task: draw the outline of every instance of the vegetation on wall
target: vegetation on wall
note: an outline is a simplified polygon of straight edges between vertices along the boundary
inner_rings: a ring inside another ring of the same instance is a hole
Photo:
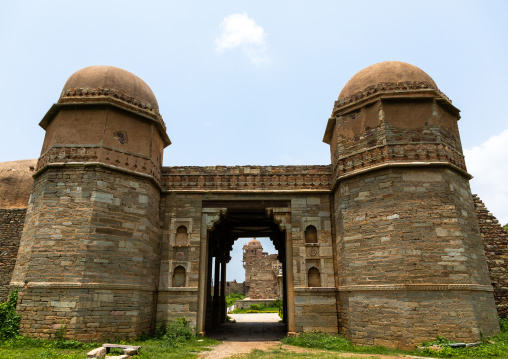
[[[20,317],[16,311],[16,307],[18,296],[18,289],[11,292],[6,302],[0,303],[0,340],[8,339],[17,336],[19,333]]]
[[[229,307],[233,305],[237,300],[242,300],[246,298],[246,297],[243,293],[239,293],[233,292],[231,294],[226,296],[227,307]]]

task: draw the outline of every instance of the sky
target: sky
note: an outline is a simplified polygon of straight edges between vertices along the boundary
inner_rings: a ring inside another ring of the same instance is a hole
[[[508,94],[508,20],[508,1],[427,0],[423,1],[302,1],[296,0],[218,1],[23,1],[0,1],[0,106],[0,162],[39,157],[45,132],[37,124],[57,99],[67,78],[81,68],[93,65],[111,65],[130,71],[144,80],[155,93],[172,143],[164,152],[164,165],[263,165],[330,164],[329,147],[321,141],[334,103],[346,82],[361,69],[378,62],[392,60],[408,62],[427,72],[461,112],[459,127],[468,170],[474,177],[470,186],[502,224],[508,223],[508,191],[505,185],[508,169],[505,163],[508,139],[508,116],[503,106]]]

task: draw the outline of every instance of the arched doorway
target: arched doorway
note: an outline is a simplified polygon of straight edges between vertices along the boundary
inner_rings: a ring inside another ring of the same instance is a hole
[[[287,331],[294,332],[294,299],[292,274],[287,271],[287,263],[292,263],[292,256],[287,254],[292,252],[292,243],[287,240],[288,232],[287,228],[288,221],[281,225],[280,215],[289,216],[289,201],[216,201],[202,204],[209,214],[216,208],[216,215],[213,222],[207,225],[206,233],[202,232],[201,245],[202,253],[207,255],[200,258],[200,283],[198,305],[197,332],[209,332],[220,327],[222,323],[226,323],[226,276],[227,264],[231,259],[230,255],[234,242],[239,238],[266,237],[270,238],[278,254],[278,259],[281,263],[282,277],[282,294],[283,320]],[[216,283],[212,283],[212,277],[218,279]]]

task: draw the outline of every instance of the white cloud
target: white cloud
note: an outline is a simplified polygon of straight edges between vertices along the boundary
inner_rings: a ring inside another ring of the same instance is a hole
[[[478,195],[484,203],[489,211],[499,220],[502,225],[508,223],[508,166],[507,162],[508,150],[508,128],[499,134],[491,137],[486,141],[480,145],[464,151],[468,172],[475,176],[471,182],[472,192]]]
[[[219,37],[215,41],[215,51],[221,53],[226,50],[232,50],[236,48],[241,48],[245,55],[255,64],[269,63],[270,61],[266,51],[266,34],[262,26],[257,25],[255,21],[248,17],[246,13],[241,14],[232,14],[224,18],[220,26],[222,31]]]

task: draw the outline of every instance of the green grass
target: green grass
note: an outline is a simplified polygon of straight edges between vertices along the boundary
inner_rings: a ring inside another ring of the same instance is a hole
[[[100,347],[103,343],[81,343],[81,348],[59,348],[55,341],[36,339],[24,337],[18,337],[5,342],[0,343],[0,359],[51,359],[55,358],[62,359],[81,359],[86,358],[86,353],[95,348]],[[201,339],[193,337],[177,347],[167,345],[163,339],[152,339],[137,341],[122,342],[122,344],[136,345],[141,346],[140,354],[132,359],[159,359],[174,358],[185,359],[196,358],[198,353],[208,350],[212,346],[216,345],[220,342],[207,338]],[[118,350],[117,355],[122,353]]]
[[[281,339],[282,343],[306,348],[321,349],[333,351],[368,354],[402,354],[403,351],[396,349],[390,349],[379,346],[358,346],[354,345],[344,337],[332,335],[328,333],[312,332],[306,332],[294,337],[288,337]]]
[[[134,341],[121,341],[116,343],[141,346],[140,354],[132,358],[138,359],[189,358],[196,358],[198,353],[208,350],[208,347],[218,344],[216,340],[206,338],[200,339],[195,337],[189,323],[183,318],[178,319],[158,326],[156,332],[151,336],[144,336]],[[83,359],[88,351],[101,346],[103,343],[84,343],[74,340],[65,340],[65,326],[54,334],[57,339],[49,340],[17,336],[0,341],[0,359],[14,358],[19,359],[49,359],[53,358],[70,359]],[[114,349],[115,354],[122,354],[122,350]]]
[[[228,313],[237,314],[256,313],[278,313],[279,309],[278,307],[265,307],[258,309],[252,309],[252,306],[248,308],[238,308]]]
[[[500,319],[501,332],[497,335],[484,340],[482,345],[477,347],[465,348],[452,348],[444,346],[439,350],[435,350],[429,347],[435,344],[439,344],[450,343],[444,338],[439,338],[435,341],[421,344],[427,349],[419,350],[405,351],[376,346],[355,346],[348,340],[341,336],[334,336],[330,334],[314,332],[308,333],[303,333],[295,337],[287,337],[281,340],[285,344],[308,348],[319,349],[342,352],[369,354],[401,355],[402,354],[418,356],[428,356],[436,358],[508,358],[508,319]]]
[[[334,352],[325,353],[327,352],[308,352],[298,353],[282,348],[277,348],[264,351],[256,349],[251,352],[247,354],[240,354],[232,356],[230,359],[263,359],[267,358],[272,359],[300,358],[311,358],[328,359],[337,358],[337,354]],[[347,359],[367,359],[364,357],[348,356]]]
[[[238,308],[230,312],[230,313],[235,314],[258,313],[277,313],[279,312],[279,308],[282,304],[281,300],[277,299],[269,304],[270,305],[263,304],[265,303],[259,304],[253,304],[248,308]]]

